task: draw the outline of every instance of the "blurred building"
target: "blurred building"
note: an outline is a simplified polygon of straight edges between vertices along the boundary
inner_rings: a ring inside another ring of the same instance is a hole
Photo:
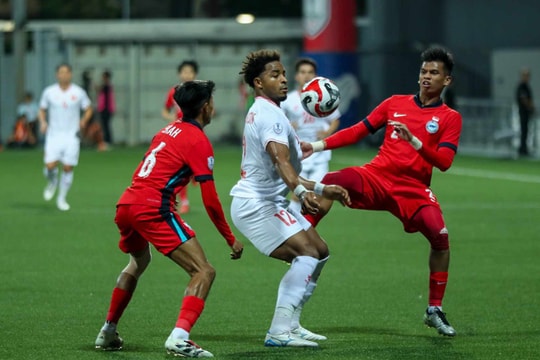
[[[24,30],[27,34],[24,88],[39,94],[44,86],[54,81],[54,67],[61,61],[71,62],[74,67],[74,81],[80,82],[82,72],[91,67],[97,72],[106,67],[113,71],[119,111],[113,124],[121,142],[132,143],[145,142],[160,125],[159,113],[167,88],[176,82],[175,67],[183,58],[196,58],[201,64],[200,78],[212,78],[219,86],[216,94],[217,118],[209,130],[215,139],[228,132],[240,131],[243,116],[237,89],[241,62],[246,53],[257,48],[270,47],[281,50],[290,74],[295,57],[302,52],[303,27],[301,6],[324,0],[278,0],[270,2],[245,0],[165,0],[161,1],[137,0],[28,0]],[[481,98],[485,101],[505,102],[511,99],[519,68],[524,65],[531,67],[533,74],[540,74],[540,62],[535,62],[540,46],[540,33],[530,30],[540,12],[540,2],[528,0],[517,3],[507,0],[357,0],[358,66],[362,92],[359,114],[365,114],[390,94],[416,92],[419,53],[431,44],[440,44],[452,49],[456,59],[454,90],[458,101]],[[10,1],[0,0],[0,30],[0,71],[0,108],[1,134],[6,137],[17,101],[12,89],[15,82],[13,52]],[[233,19],[238,13],[255,14],[255,21],[248,25],[237,24]],[[532,76],[532,89],[540,89],[540,76]]]

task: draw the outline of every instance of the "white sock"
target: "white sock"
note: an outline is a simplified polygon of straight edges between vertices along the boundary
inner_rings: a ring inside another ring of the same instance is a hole
[[[291,330],[291,325],[292,315],[295,309],[299,306],[301,302],[311,275],[314,271],[318,263],[318,259],[308,256],[299,256],[292,260],[291,266],[282,279],[279,286],[278,294],[274,316],[269,331],[272,334],[278,334],[285,333]]]
[[[67,172],[63,171],[60,180],[58,198],[63,199],[65,199],[73,181],[73,171]]]
[[[103,326],[101,330],[107,332],[116,332],[116,330],[117,324],[107,321],[106,321]]]
[[[48,169],[46,166],[44,169],[44,175],[49,183],[53,184],[56,186],[58,182],[58,169],[59,168],[55,167],[52,169]]]
[[[309,300],[317,286],[317,282],[319,277],[322,270],[329,258],[329,256],[319,261],[318,262],[316,268],[311,276],[310,281],[307,286],[300,304],[294,311],[292,316],[291,323],[291,328],[295,329],[301,326],[300,323],[300,318],[303,308],[304,304]]]
[[[189,332],[181,328],[175,327],[172,331],[170,335],[173,339],[180,339],[189,340]]]

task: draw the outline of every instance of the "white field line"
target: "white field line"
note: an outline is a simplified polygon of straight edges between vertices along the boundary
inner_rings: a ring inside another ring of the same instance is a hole
[[[495,171],[464,168],[458,167],[454,168],[453,167],[446,172],[451,175],[474,177],[499,180],[506,180],[519,182],[532,183],[536,183],[540,184],[540,176],[535,175],[500,172]]]
[[[459,210],[470,209],[475,210],[494,211],[498,211],[505,210],[503,211],[514,210],[518,211],[531,210],[536,210],[540,209],[540,203],[530,202],[481,202],[483,203],[475,202],[468,202],[458,203],[445,201],[442,205],[443,211],[448,210],[453,210],[457,209]]]

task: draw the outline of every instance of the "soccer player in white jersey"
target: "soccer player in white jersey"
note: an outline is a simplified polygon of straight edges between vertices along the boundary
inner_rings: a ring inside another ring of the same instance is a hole
[[[72,70],[69,64],[60,64],[56,70],[57,83],[49,86],[43,91],[39,106],[39,117],[41,132],[45,134],[44,156],[45,168],[45,175],[47,179],[47,184],[43,194],[44,199],[48,201],[52,199],[58,187],[58,192],[56,204],[59,210],[66,211],[70,209],[70,205],[66,202],[66,197],[73,181],[73,169],[78,163],[80,147],[79,131],[85,127],[92,115],[91,101],[85,91],[77,85],[72,83]],[[62,173],[59,178],[58,164],[62,164]],[[83,111],[83,115],[81,119],[81,111]]]
[[[288,94],[286,99],[280,105],[291,122],[297,134],[301,141],[312,142],[323,139],[334,133],[338,129],[341,115],[339,109],[325,117],[315,117],[304,111],[301,102],[300,94],[304,85],[316,76],[317,68],[317,63],[312,58],[299,58],[295,65],[295,79],[297,88]],[[331,151],[327,150],[315,154],[307,158],[302,161],[302,170],[300,174],[303,178],[319,181],[329,172],[329,162],[331,158]],[[292,195],[290,205],[295,211],[300,211],[301,205],[298,199]]]
[[[256,98],[246,117],[243,138],[243,154],[241,168],[241,178],[232,189],[231,217],[235,225],[254,245],[261,252],[267,256],[290,263],[290,267],[280,282],[274,316],[265,339],[265,346],[277,346],[314,347],[319,345],[314,341],[327,339],[300,326],[300,314],[305,303],[311,297],[322,269],[329,257],[329,251],[325,242],[299,212],[287,210],[288,202],[285,197],[291,189],[301,201],[305,212],[317,214],[320,196],[349,203],[348,193],[342,188],[334,185],[325,185],[300,177],[302,151],[296,133],[279,105],[287,96],[287,81],[279,52],[264,49],[250,53],[243,62],[242,73],[246,83],[254,89]]]

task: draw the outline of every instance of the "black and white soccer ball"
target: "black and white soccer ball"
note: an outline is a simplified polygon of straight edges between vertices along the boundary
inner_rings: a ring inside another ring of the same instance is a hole
[[[328,78],[322,77],[316,77],[305,84],[301,92],[301,102],[305,111],[311,115],[317,117],[324,117],[329,115],[337,109],[340,101],[340,91],[336,84]]]

